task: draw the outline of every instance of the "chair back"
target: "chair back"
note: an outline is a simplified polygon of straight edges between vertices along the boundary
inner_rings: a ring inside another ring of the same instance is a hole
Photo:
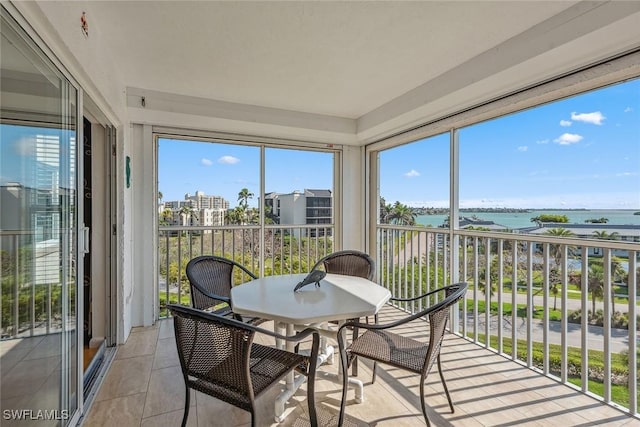
[[[245,268],[239,264],[229,259],[216,256],[200,256],[190,260],[186,268],[186,274],[190,284],[192,307],[202,310],[209,308],[228,301],[233,283],[233,276],[234,268],[239,268],[246,274],[253,279],[257,278]],[[227,300],[221,300],[209,297],[207,294],[212,294],[227,298]]]
[[[425,375],[429,372],[433,364],[436,360],[440,352],[450,312],[450,307],[463,297],[468,287],[467,283],[457,283],[445,287],[441,289],[445,293],[445,298],[439,302],[423,310],[424,315],[428,317],[430,330],[429,341],[429,346],[422,374]]]
[[[170,305],[169,307],[174,319],[175,338],[182,371],[186,384],[246,410],[250,411],[254,396],[249,371],[249,358],[255,331],[240,322],[210,313],[184,306]]]
[[[360,277],[372,280],[375,274],[375,262],[369,255],[363,252],[354,250],[345,250],[332,253],[319,260],[311,270],[319,269],[320,266],[328,273],[339,274]]]

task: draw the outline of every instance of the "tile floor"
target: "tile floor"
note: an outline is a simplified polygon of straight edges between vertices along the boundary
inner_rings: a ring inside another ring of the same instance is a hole
[[[433,371],[427,381],[426,396],[432,426],[439,426],[640,426],[640,421],[528,369],[453,335],[447,335],[442,352],[443,367],[456,412],[451,414],[437,374]],[[134,329],[125,345],[120,347],[84,422],[84,426],[180,426],[184,406],[184,386],[174,341],[172,320],[163,320],[151,327]],[[425,426],[420,408],[418,376],[391,368],[379,368],[376,384],[370,384],[371,373],[370,364],[360,362],[359,376],[365,383],[365,402],[355,404],[353,390],[349,392],[345,426]],[[250,426],[249,414],[206,395],[192,391],[189,426]],[[322,426],[336,426],[341,394],[340,387],[319,373],[316,382],[316,404]],[[287,403],[287,416],[281,427],[309,425],[306,401],[306,386]],[[278,391],[277,387],[260,398],[256,426],[277,426],[273,421],[273,400]],[[320,370],[335,372],[337,365],[323,365]],[[264,322],[263,327],[272,329],[272,324]]]

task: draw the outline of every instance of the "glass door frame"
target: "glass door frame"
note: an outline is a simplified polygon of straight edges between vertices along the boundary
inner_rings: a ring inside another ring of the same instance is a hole
[[[69,360],[70,354],[63,350],[74,348],[69,339],[69,334],[63,329],[61,339],[61,389],[60,411],[69,408],[70,391],[75,388],[76,410],[63,421],[67,425],[76,425],[84,414],[83,371],[83,339],[82,329],[84,322],[82,306],[83,302],[83,287],[81,282],[83,275],[83,264],[80,259],[85,255],[84,246],[84,224],[82,220],[84,211],[80,198],[83,181],[83,162],[79,150],[84,137],[81,121],[83,116],[83,105],[84,91],[76,80],[52,51],[33,29],[15,4],[3,2],[1,6],[3,15],[8,15],[9,21],[13,20],[18,28],[13,28],[24,37],[31,40],[26,40],[27,44],[36,45],[33,54],[43,57],[43,61],[49,62],[66,81],[68,87],[75,90],[75,106],[73,113],[67,108],[74,103],[67,97],[63,110],[75,115],[75,137],[76,141],[75,174],[74,180],[75,186],[74,204],[75,208],[73,229],[68,231],[77,238],[71,241],[75,247],[67,252],[71,255],[75,254],[75,326],[75,383],[75,387],[70,388],[69,377],[74,378],[69,372],[64,373],[64,362],[69,368]],[[67,294],[68,290],[63,285],[63,315],[68,315],[69,311]],[[68,320],[63,317],[63,325]],[[68,279],[68,274],[61,282]],[[15,24],[8,22],[11,27]]]

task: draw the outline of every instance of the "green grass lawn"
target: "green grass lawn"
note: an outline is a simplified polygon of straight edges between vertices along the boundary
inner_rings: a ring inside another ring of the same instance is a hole
[[[567,292],[567,298],[575,300],[581,300],[581,290],[574,285],[569,285]],[[614,303],[624,305],[628,304],[628,298],[616,296],[614,299]],[[542,295],[543,291],[541,286],[537,285],[533,288],[534,295],[538,296]],[[519,285],[517,293],[521,295],[526,295],[527,291],[525,287]],[[505,282],[503,287],[505,291],[510,293],[512,288],[510,282]],[[637,298],[636,305],[640,307],[640,298]],[[473,284],[469,284],[469,290],[472,290],[474,288]],[[589,293],[588,297],[588,301],[591,301],[591,296]],[[561,291],[561,287],[557,288],[562,292]],[[560,295],[558,295],[558,299],[560,299]]]
[[[166,294],[162,292],[159,298],[160,305],[159,316],[161,318],[170,316],[166,307],[168,304],[177,304],[189,306],[191,305],[190,295],[182,295],[178,303],[178,294],[174,293],[169,293],[169,302],[167,303],[166,298]]]
[[[561,314],[560,310],[552,310],[550,307],[549,312],[549,320],[556,321],[561,321]],[[526,304],[517,304],[517,317],[527,318]],[[513,306],[511,303],[503,303],[503,316],[512,316]],[[539,306],[536,306],[532,317],[536,319],[543,319],[543,308]],[[490,314],[498,314],[498,302],[491,302],[490,307]],[[486,310],[486,306],[485,301],[479,300],[478,303],[478,312],[483,314]],[[473,311],[473,301],[467,299],[467,311]]]

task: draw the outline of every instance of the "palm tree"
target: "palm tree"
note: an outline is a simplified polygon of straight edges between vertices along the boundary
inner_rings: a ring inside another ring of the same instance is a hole
[[[164,209],[160,217],[159,221],[161,226],[166,226],[170,225],[173,214],[172,210],[167,208],[168,209]]]
[[[602,265],[597,264],[593,264],[589,266],[588,290],[591,294],[592,306],[592,316],[595,317],[596,313],[596,300],[604,296],[604,271]]]
[[[245,210],[241,207],[239,206],[234,208],[231,212],[231,223],[234,224],[241,225],[244,223],[245,217]]]
[[[610,233],[604,230],[600,231],[595,231],[591,234],[597,239],[608,240],[619,240],[620,236],[618,232],[614,232]]]
[[[277,216],[273,214],[273,207],[274,206],[265,204],[263,207],[264,209],[264,216],[265,224],[275,224],[278,218]]]
[[[386,203],[386,201],[384,197],[380,197],[380,202],[379,213],[380,223],[383,224],[388,223],[389,219],[389,216],[392,210],[392,209],[391,205]]]
[[[391,210],[388,216],[388,222],[393,224],[400,225],[415,225],[416,221],[416,215],[411,208],[403,204],[398,201],[396,201]]]
[[[248,208],[248,201],[254,197],[254,194],[251,192],[246,188],[242,188],[238,194],[238,201],[240,206],[245,210]]]
[[[192,206],[188,205],[184,205],[180,208],[179,212],[180,214],[183,218],[183,225],[187,224],[188,225],[192,225],[192,216],[195,216],[195,211]]]
[[[227,209],[224,216],[224,220],[225,224],[233,224],[234,222],[234,217],[233,210]]]
[[[250,224],[258,224],[259,220],[259,209],[257,208],[252,208],[245,211],[247,223]]]
[[[549,289],[554,297],[554,305],[553,310],[556,310],[557,304],[557,297],[560,291],[559,287],[561,278],[560,270],[564,253],[563,246],[565,245],[555,244],[551,244],[549,247],[550,255],[554,261],[554,267],[550,269],[551,275]],[[574,233],[569,230],[560,227],[547,230],[544,234],[556,237],[567,237],[574,236]],[[568,246],[566,251],[569,251],[573,248]]]
[[[564,228],[560,227],[547,230],[544,234],[555,237],[568,237],[575,236],[574,232]],[[557,244],[550,244],[550,253],[557,265],[559,265],[561,261],[563,253],[562,248],[563,245]]]

